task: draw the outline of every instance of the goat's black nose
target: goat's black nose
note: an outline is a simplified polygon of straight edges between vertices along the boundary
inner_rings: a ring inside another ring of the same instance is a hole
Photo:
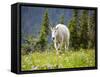
[[[54,36],[52,39],[54,40]]]

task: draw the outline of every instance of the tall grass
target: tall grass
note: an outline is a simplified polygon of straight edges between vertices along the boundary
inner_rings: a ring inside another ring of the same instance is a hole
[[[41,52],[35,52],[25,55],[21,55],[21,67],[23,71],[28,70],[43,70],[48,69],[67,68],[71,68],[86,67],[91,67],[95,66],[95,50],[93,49],[81,49],[77,51],[72,50],[68,51],[62,53],[57,56],[56,53],[56,51],[52,50]]]

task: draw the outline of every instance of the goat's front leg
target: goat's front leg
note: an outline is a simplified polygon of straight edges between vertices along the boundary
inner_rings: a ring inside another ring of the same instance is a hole
[[[56,54],[58,54],[58,46],[56,42],[55,44]]]
[[[62,53],[63,45],[63,41],[64,43],[63,39],[63,37],[60,43],[60,50]]]
[[[59,58],[58,46],[57,42],[53,45],[55,45],[56,51],[56,60],[57,64],[56,66],[58,69],[59,63],[59,61],[58,56]]]

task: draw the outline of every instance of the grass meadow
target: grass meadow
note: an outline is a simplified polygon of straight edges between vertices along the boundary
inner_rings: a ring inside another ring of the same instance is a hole
[[[52,69],[67,68],[72,68],[87,67],[91,67],[95,66],[95,57],[94,53],[95,55],[95,50],[93,49],[81,49],[76,51],[74,50],[69,50],[65,52],[60,53],[57,57],[56,52],[55,50],[47,50],[43,52],[33,52],[29,54],[23,55],[21,55],[21,67],[22,71],[35,70],[43,70]]]

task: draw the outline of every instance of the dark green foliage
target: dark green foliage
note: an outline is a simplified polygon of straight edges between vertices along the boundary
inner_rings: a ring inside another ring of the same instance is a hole
[[[95,12],[93,11],[91,15],[89,15],[89,11],[87,10],[82,10],[80,15],[78,10],[73,10],[73,16],[68,25],[70,32],[70,47],[74,49],[83,48],[85,49],[90,48],[94,48],[95,46]]]
[[[88,24],[89,17],[88,10],[83,10],[82,13],[80,21],[80,23],[81,29],[80,27],[81,32],[79,33],[81,33],[80,37],[81,41],[81,47],[84,48],[88,48],[88,43],[89,39],[88,32],[89,31],[88,28],[89,27]]]
[[[93,11],[91,16],[89,18],[89,24],[88,22],[89,26],[88,29],[89,27],[89,34],[88,32],[89,40],[89,48],[94,48],[95,46],[95,28],[96,30],[95,25],[96,25],[95,22],[95,11]]]
[[[64,16],[63,14],[60,18],[60,24],[64,24]]]
[[[39,49],[44,50],[47,46],[48,39],[49,29],[49,22],[48,13],[47,9],[46,9],[43,19],[42,25],[40,33],[39,40],[36,45],[37,45]]]
[[[24,37],[25,41],[22,45],[21,53],[23,54],[27,54],[34,51],[35,48],[34,48],[37,41],[36,37],[35,39],[31,34],[29,37],[28,35],[25,39]]]
[[[74,9],[76,10],[73,10],[73,17],[69,23],[68,27],[69,25],[70,35],[71,33],[70,38],[70,46],[74,48],[75,49],[77,49],[79,47],[80,43],[79,39],[80,41],[79,36],[79,26],[80,28],[79,23],[78,10]]]

